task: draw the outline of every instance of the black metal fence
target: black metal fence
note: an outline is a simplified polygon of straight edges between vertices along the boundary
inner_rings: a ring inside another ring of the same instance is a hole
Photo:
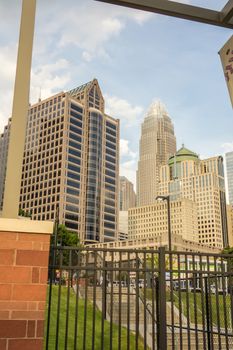
[[[166,252],[164,248],[157,250],[130,250],[83,248],[60,248],[52,248],[49,272],[45,349],[72,349],[85,350],[94,349],[117,350],[160,349],[211,349],[233,349],[233,335],[232,331],[233,317],[233,257],[229,255],[200,254],[185,252]]]

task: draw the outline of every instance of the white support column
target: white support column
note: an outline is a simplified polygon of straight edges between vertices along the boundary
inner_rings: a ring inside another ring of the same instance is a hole
[[[23,0],[22,5],[22,10],[20,30],[17,62],[13,101],[12,116],[9,145],[6,175],[4,197],[2,217],[9,218],[14,218],[18,217],[19,202],[21,181],[22,166],[26,131],[27,117],[29,104],[30,82],[31,65],[35,18],[36,4],[36,0]]]

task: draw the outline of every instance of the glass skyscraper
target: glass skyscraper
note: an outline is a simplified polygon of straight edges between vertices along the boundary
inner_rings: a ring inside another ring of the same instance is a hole
[[[24,212],[30,212],[34,220],[55,220],[57,207],[59,210],[59,222],[65,224],[69,229],[78,233],[82,243],[87,243],[111,241],[116,239],[118,230],[119,156],[119,121],[105,114],[104,109],[104,101],[97,79],[90,82],[68,92],[63,92],[32,105],[29,110],[21,184],[20,207]]]

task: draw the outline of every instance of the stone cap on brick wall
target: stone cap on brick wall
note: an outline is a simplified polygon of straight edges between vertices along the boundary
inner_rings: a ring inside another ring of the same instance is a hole
[[[16,232],[31,233],[48,234],[52,234],[53,232],[53,222],[47,221],[28,220],[22,219],[18,219],[0,218],[0,231],[7,232]]]

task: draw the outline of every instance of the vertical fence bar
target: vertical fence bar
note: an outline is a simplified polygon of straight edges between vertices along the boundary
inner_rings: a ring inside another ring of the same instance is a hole
[[[95,348],[95,330],[96,312],[96,294],[97,276],[97,252],[95,251],[93,252],[94,256],[94,263],[93,270],[94,268],[93,285],[93,302],[92,327],[92,350],[96,349]]]
[[[147,345],[147,308],[147,276],[148,272],[146,271],[147,267],[146,260],[146,255],[144,251],[143,256],[143,293],[143,299],[144,313],[143,318],[144,316],[144,325],[143,329],[144,339],[144,349],[146,349]]]
[[[128,266],[127,283],[128,281],[127,286],[127,350],[130,350],[130,301],[131,287],[130,270],[130,266],[131,258],[129,250],[127,253]]]
[[[171,312],[171,323],[172,339],[172,343],[173,349],[175,346],[175,338],[174,317],[174,303],[173,286],[173,257],[172,252],[170,249],[168,253],[169,261],[169,266],[170,274],[169,279],[170,277],[170,294]],[[166,270],[166,265],[165,268]]]
[[[230,311],[231,319],[231,334],[233,331],[233,259],[232,254],[230,258],[229,256],[227,259],[227,270],[229,275],[228,276],[228,284],[227,288],[230,296],[230,303],[231,313]],[[231,336],[231,342],[232,340],[232,334]],[[233,344],[232,345],[233,347]]]
[[[204,278],[205,291],[205,295],[206,301],[205,299],[206,311],[206,316],[207,334],[207,338],[208,350],[213,350],[211,338],[211,325],[210,312],[209,291],[208,280],[208,276]]]
[[[122,275],[123,277],[122,270],[122,253],[120,250],[119,255],[119,310],[118,331],[118,350],[121,350],[121,326],[122,308]]]
[[[183,322],[182,317],[183,310],[182,309],[182,303],[181,286],[181,266],[180,259],[180,255],[179,252],[177,257],[178,261],[178,287],[177,285],[178,291],[179,309],[179,325],[180,343],[180,349],[182,350],[183,348],[183,331],[182,326]]]
[[[201,299],[202,323],[202,335],[203,340],[204,350],[206,350],[206,334],[205,327],[206,329],[205,314],[205,296],[204,298],[205,292],[204,275],[204,269],[202,256],[200,256],[199,260],[200,272],[199,283],[201,291]]]
[[[166,280],[165,259],[165,248],[160,246],[159,251],[159,269],[158,284],[158,288],[159,296],[158,294],[159,308],[159,328],[158,326],[159,340],[158,349],[167,349],[167,342],[166,321]]]
[[[59,333],[60,319],[60,315],[61,297],[61,289],[62,275],[63,269],[62,271],[63,257],[63,251],[61,250],[59,250],[59,277],[60,275],[59,282],[58,294],[57,311],[57,317],[56,330],[56,334],[55,349],[58,350],[59,346]],[[56,249],[57,251],[57,248]]]
[[[85,290],[84,295],[84,311],[83,336],[83,346],[82,350],[85,350],[86,348],[86,340],[87,328],[86,330],[87,324],[87,314],[88,296],[88,273],[89,255],[89,251],[86,251],[85,254],[86,254],[85,256],[86,258],[84,270],[84,282],[85,280],[84,286]]]
[[[75,308],[75,315],[74,334],[74,350],[78,349],[77,348],[78,327],[79,325],[79,292],[80,274],[81,262],[82,250],[79,250],[78,253],[75,249],[75,253],[77,254],[77,261],[76,280],[76,289]]]
[[[114,253],[112,250],[111,255],[111,267],[112,267],[110,275],[110,292],[111,290],[110,299],[110,348],[108,349],[112,350],[113,346],[113,292],[114,294],[113,285],[113,277],[115,273],[117,272],[113,271],[115,265],[114,260]]]
[[[102,272],[102,310],[101,327],[101,350],[104,350],[104,325],[106,317],[106,282],[105,265],[106,255],[106,251],[103,251],[102,269],[101,274]]]
[[[151,280],[152,298],[152,350],[155,350],[155,321],[156,323],[155,316],[155,296],[156,298],[155,292],[156,294],[155,287],[155,268],[154,264],[155,266],[154,258],[155,260],[154,253],[153,251],[151,254],[152,263],[151,268]]]
[[[189,271],[188,273],[189,268],[188,257],[187,253],[184,254],[185,260],[185,281],[186,299],[186,303],[187,321],[187,329],[188,345],[188,349],[191,349],[191,345],[190,330],[190,307],[189,290]]]
[[[227,350],[229,349],[228,334],[228,323],[227,312],[226,295],[226,285],[225,281],[226,277],[225,267],[222,256],[221,259],[221,267],[222,285],[222,292],[223,304],[224,318],[224,322],[225,336],[226,348]]]
[[[210,284],[211,278],[211,274],[210,267],[211,263],[210,261],[210,257],[208,254],[207,259],[207,292],[209,307],[208,306],[209,316],[209,333],[211,346],[211,350],[213,350],[213,323],[212,303],[210,291],[210,287],[211,283]]]
[[[140,266],[138,253],[136,251],[136,286],[135,307],[135,328],[136,332],[135,339],[135,350],[138,350],[139,332],[139,322],[140,318],[139,311],[139,272]]]
[[[70,294],[70,287],[72,279],[72,275],[71,262],[72,261],[71,256],[72,250],[68,250],[70,251],[67,251],[69,255],[69,259],[68,262],[69,266],[68,271],[67,286],[67,290],[66,313],[66,319],[65,336],[65,340],[64,349],[67,350],[68,341],[68,337],[69,321],[69,316]]]
[[[46,349],[50,348],[49,347],[49,340],[50,330],[51,312],[52,294],[52,289],[53,277],[54,273],[53,272],[54,266],[51,267],[51,265],[54,265],[52,260],[51,258],[53,255],[53,251],[54,247],[52,246],[50,251],[49,268],[48,272],[49,280],[49,289],[48,302],[47,317],[47,321],[46,338]]]
[[[219,350],[223,349],[222,348],[221,341],[221,326],[220,311],[219,309],[221,304],[220,301],[219,290],[218,286],[219,288],[217,273],[218,275],[217,262],[216,257],[214,257],[214,279],[215,285],[214,283],[215,289],[215,295],[216,313],[216,320],[218,332],[218,342]]]
[[[194,315],[195,333],[195,340],[196,350],[200,349],[199,348],[198,339],[198,314],[197,297],[196,293],[197,281],[197,274],[195,270],[196,270],[196,262],[195,255],[192,256],[193,274],[193,292],[194,310]]]

